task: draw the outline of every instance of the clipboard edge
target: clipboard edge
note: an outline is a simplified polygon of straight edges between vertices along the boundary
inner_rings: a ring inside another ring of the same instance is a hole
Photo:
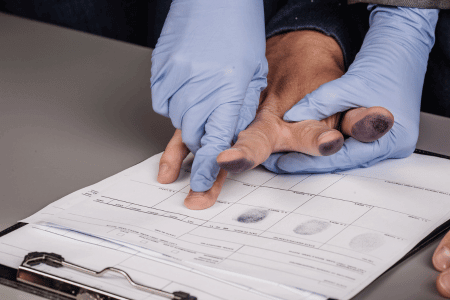
[[[52,300],[74,300],[65,296],[61,295],[33,286],[20,282],[16,280],[17,269],[11,268],[0,264],[0,285],[3,285],[15,289],[32,294],[36,296]],[[6,274],[8,276],[3,276]]]
[[[417,149],[415,149],[414,153],[424,155],[437,157],[442,158],[449,159],[450,161],[450,156],[442,154],[429,151],[425,150]]]
[[[19,222],[7,228],[0,232],[0,237],[1,237],[7,234],[27,225],[29,223]]]
[[[73,300],[73,299],[47,291],[47,290],[36,287],[17,281],[16,276],[18,270],[4,265],[0,264],[0,285],[2,285],[25,292],[32,294],[36,296],[41,297],[52,300]],[[27,225],[29,223],[19,222],[0,232],[0,237],[1,237],[10,233]]]

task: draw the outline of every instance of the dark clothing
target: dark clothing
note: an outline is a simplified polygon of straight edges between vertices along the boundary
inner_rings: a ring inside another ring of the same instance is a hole
[[[362,44],[365,35],[369,28],[369,12],[366,4],[347,5],[337,1],[328,1],[314,0],[303,1],[289,0],[285,6],[278,10],[276,14],[266,23],[266,37],[269,38],[276,35],[296,30],[316,30],[334,38],[339,44],[344,55],[344,62],[347,69],[354,59]]]
[[[117,1],[95,0],[0,0],[0,11],[55,24],[103,36],[154,48],[160,34],[172,0],[152,0],[146,1],[128,0]],[[339,44],[343,52],[346,68],[350,65],[361,46],[365,35],[369,27],[368,21],[370,13],[367,9],[367,5],[362,3],[350,5],[346,3],[366,2],[366,0],[264,0],[264,6],[267,38],[294,30],[316,30],[333,37]],[[422,110],[427,112],[450,117],[450,10],[441,10],[436,31],[436,43],[431,53],[422,96]],[[379,1],[390,1],[400,6],[406,3],[426,3],[443,7],[450,4],[450,0],[367,0],[370,4]]]
[[[121,0],[117,1],[101,0],[0,0],[0,11],[27,18],[74,29],[114,39],[149,47],[154,47],[162,29],[165,19],[170,7],[171,1],[161,0],[148,1],[136,0]]]
[[[398,6],[409,7],[420,8],[433,9],[431,8],[438,9],[450,9],[450,0],[348,0],[348,4],[362,3],[371,4],[385,5],[392,6]]]
[[[422,111],[443,116],[450,117],[450,10],[440,11],[436,32],[436,40],[435,45],[431,52],[424,84],[421,107]]]

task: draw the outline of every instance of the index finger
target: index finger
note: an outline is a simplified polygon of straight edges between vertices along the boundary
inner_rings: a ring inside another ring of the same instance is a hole
[[[241,105],[238,103],[233,102],[223,104],[219,106],[212,112],[207,121],[204,128],[204,133],[200,141],[202,146],[196,151],[191,171],[191,187],[194,192],[203,192],[210,189],[215,181],[219,171],[219,166],[216,160],[217,156],[223,151],[230,148],[235,131]],[[189,111],[183,119],[183,128],[191,126],[195,126],[198,116]]]

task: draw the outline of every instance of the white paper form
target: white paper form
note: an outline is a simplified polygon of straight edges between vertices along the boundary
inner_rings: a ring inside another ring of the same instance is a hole
[[[278,175],[259,169],[228,177],[218,201],[213,207],[202,211],[190,211],[182,205],[189,188],[189,170],[186,164],[177,182],[165,186],[156,182],[159,157],[148,159],[143,167],[101,191],[97,195],[44,220],[45,221],[153,250],[192,265],[202,265],[247,275],[310,291],[339,299],[349,299],[386,270],[436,227],[444,222],[450,208],[450,160],[413,154],[408,159],[384,161],[374,167],[333,174],[313,175]]]
[[[16,268],[20,265],[27,253],[36,251],[57,253],[63,256],[66,261],[90,268],[99,271],[106,267],[114,267],[124,270],[136,281],[143,284],[170,292],[183,291],[195,296],[199,299],[227,300],[242,299],[259,300],[282,299],[263,294],[247,286],[233,284],[195,271],[175,264],[168,265],[163,261],[156,259],[136,250],[93,237],[70,231],[33,225],[28,225],[0,238],[0,264]],[[122,277],[113,273],[107,273],[103,278],[97,278],[66,268],[55,268],[42,264],[33,268],[35,268],[52,274],[133,299],[164,299],[135,289]],[[297,299],[314,300],[305,293],[303,298],[298,297],[299,294],[285,290],[278,292],[288,299]],[[260,289],[265,289],[259,282],[246,280],[244,284],[249,284]]]
[[[56,201],[51,203],[36,213],[32,215],[32,218],[27,218],[31,221],[37,222],[38,220],[47,218],[50,215],[56,214],[88,198],[95,197],[99,191],[104,189],[114,184],[115,182],[127,177],[132,173],[136,172],[142,168],[146,168],[145,161],[138,164],[113,175],[102,180],[92,185],[88,186],[76,191],[69,194]],[[159,157],[163,154],[161,153],[153,157]]]

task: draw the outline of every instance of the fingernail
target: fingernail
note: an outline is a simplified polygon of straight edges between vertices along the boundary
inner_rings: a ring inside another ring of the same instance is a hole
[[[167,164],[161,164],[159,167],[159,172],[158,174],[159,176],[164,175],[169,171],[169,165]]]
[[[450,273],[446,272],[440,275],[438,279],[438,291],[444,296],[448,297],[448,296],[450,293]]]
[[[443,246],[436,252],[433,258],[433,260],[435,267],[441,271],[447,269],[450,265],[450,250],[448,247],[444,246]],[[450,277],[449,280],[450,282]]]
[[[335,132],[332,130],[328,130],[330,131],[326,131],[320,134],[318,138],[318,140],[322,140],[321,139],[326,137],[327,135],[332,134]]]

